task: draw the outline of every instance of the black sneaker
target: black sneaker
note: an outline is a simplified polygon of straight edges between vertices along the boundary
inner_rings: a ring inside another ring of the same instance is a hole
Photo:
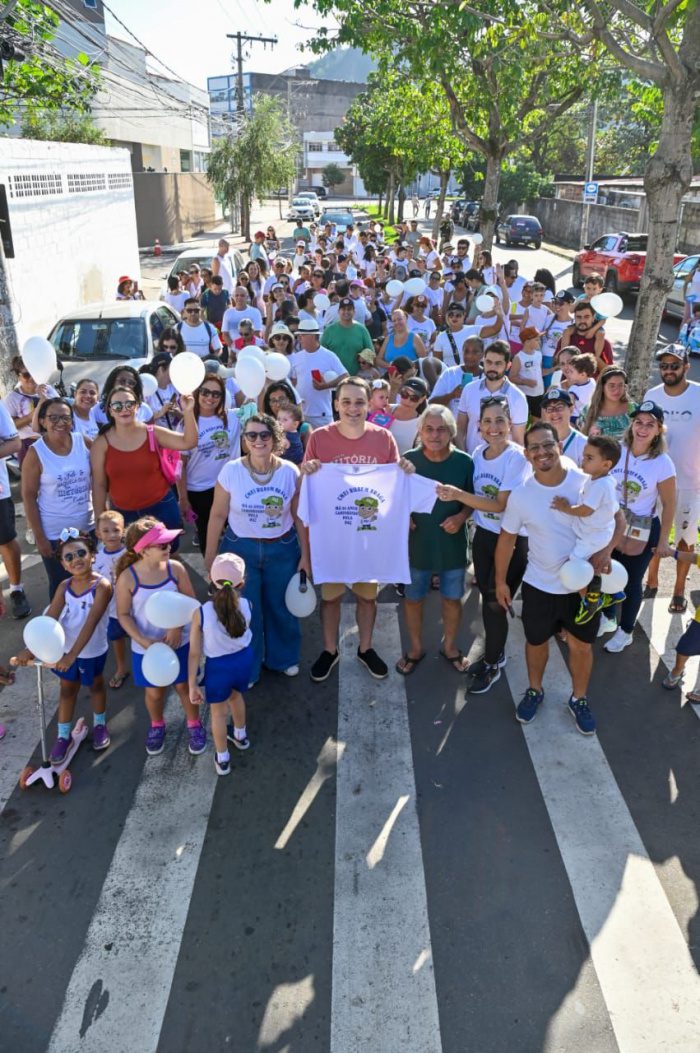
[[[372,647],[363,652],[361,652],[358,646],[357,655],[358,660],[368,669],[373,678],[382,679],[388,676],[388,668],[385,662],[381,659]]]
[[[498,665],[491,666],[484,664],[483,671],[477,675],[473,677],[468,688],[468,694],[477,694],[486,693],[494,683],[500,679],[501,671]]]
[[[575,624],[580,625],[584,625],[591,621],[605,605],[605,594],[598,592],[588,592],[581,600],[578,612],[575,617]]]
[[[310,672],[311,679],[316,682],[323,682],[328,678],[332,670],[339,660],[339,652],[332,653],[326,650],[324,650],[312,666]]]
[[[483,675],[486,669],[491,667],[486,661],[484,654],[480,658],[470,665],[469,672],[470,676],[479,677]],[[507,659],[504,652],[501,652],[495,664],[499,670],[505,667]]]
[[[10,600],[12,611],[13,619],[22,619],[28,616],[32,610],[23,590],[15,590],[10,592]]]

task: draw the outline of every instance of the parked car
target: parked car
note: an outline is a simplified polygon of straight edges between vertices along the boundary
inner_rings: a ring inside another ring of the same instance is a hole
[[[684,295],[685,283],[684,279],[692,272],[700,260],[700,254],[685,256],[673,266],[674,277],[673,286],[667,298],[665,306],[665,314],[675,318],[682,319],[685,306],[685,300]]]
[[[286,220],[301,220],[312,221],[316,218],[316,214],[313,203],[307,198],[297,196],[293,198],[292,203],[286,215]]]
[[[540,249],[543,237],[543,231],[539,220],[535,216],[515,214],[509,215],[498,221],[495,232],[495,238],[497,245],[503,240],[506,246],[521,244],[532,244],[535,249]]]
[[[343,232],[349,224],[354,224],[355,220],[351,211],[346,209],[325,209],[319,219],[319,225],[322,227],[327,223],[334,225],[337,232]]]
[[[467,228],[469,219],[473,215],[479,211],[479,204],[477,201],[469,200],[464,200],[462,208],[460,212],[459,217],[456,221],[462,227]]]
[[[313,187],[319,199],[326,199],[328,196],[328,190],[324,185]]]
[[[466,206],[463,215],[463,219],[462,226],[468,231],[477,232],[480,228],[480,209],[477,204],[476,207],[467,213]]]
[[[210,248],[206,250],[197,248],[186,250],[179,254],[168,272],[162,275],[164,283],[161,289],[160,298],[162,299],[168,291],[167,279],[172,276],[176,276],[183,270],[187,271],[191,265],[196,263],[201,267],[211,267],[212,260],[216,250]],[[229,249],[235,276],[245,267],[245,259],[242,253],[236,249]]]
[[[604,277],[606,290],[618,293],[622,295],[638,291],[646,260],[647,241],[648,237],[646,233],[615,232],[604,235],[589,245],[585,245],[583,250],[575,256],[572,271],[572,284],[579,287],[588,274],[597,273]],[[683,254],[677,253],[674,258],[675,264],[683,259]]]
[[[315,216],[319,216],[321,212],[321,205],[318,197],[316,191],[304,191],[298,193],[297,197],[301,199],[308,200],[313,206]]]
[[[131,365],[138,369],[152,358],[155,344],[165,328],[176,325],[180,320],[178,312],[168,305],[158,301],[137,300],[96,303],[69,312],[56,323],[48,337],[55,349],[63,367],[50,381],[55,386],[60,380],[68,394],[80,378],[89,376],[102,385],[116,364]]]

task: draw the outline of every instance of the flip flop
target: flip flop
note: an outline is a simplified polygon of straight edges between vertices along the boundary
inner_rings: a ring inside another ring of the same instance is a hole
[[[469,669],[469,662],[464,657],[463,653],[459,650],[455,656],[449,656],[442,650],[439,651],[440,656],[448,662],[456,672],[463,674],[467,673]]]
[[[406,676],[411,675],[414,671],[416,667],[425,657],[426,653],[425,652],[418,657],[414,658],[407,654],[404,654],[395,667],[396,671],[401,675]],[[407,662],[410,666],[410,668],[406,668]]]
[[[131,673],[127,672],[121,675],[113,675],[109,682],[109,687],[113,690],[120,690]]]
[[[684,613],[687,609],[687,600],[685,596],[681,595],[674,595],[668,608],[669,613]]]
[[[647,584],[644,586],[643,597],[644,599],[653,598],[657,595],[658,591],[658,586],[654,586]]]
[[[700,692],[696,691],[691,691],[686,694],[686,700],[694,704],[700,704]]]

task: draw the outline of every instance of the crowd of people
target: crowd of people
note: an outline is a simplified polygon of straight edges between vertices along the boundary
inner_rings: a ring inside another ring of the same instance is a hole
[[[35,382],[20,358],[12,362],[18,383],[0,404],[0,550],[9,580],[11,614],[24,619],[31,610],[21,582],[21,560],[5,458],[17,456],[28,538],[43,560],[51,615],[64,625],[67,652],[53,670],[61,680],[55,764],[65,758],[80,684],[89,689],[94,716],[93,748],[108,748],[107,692],[121,689],[129,676],[144,690],[150,725],[145,748],[151,756],[164,749],[166,688],[149,681],[147,652],[156,641],[168,643],[178,660],[173,683],[184,710],[191,754],[207,747],[201,704],[211,705],[216,770],[230,772],[229,741],[239,750],[249,747],[243,696],[267,671],[292,678],[300,672],[302,624],[286,601],[289,583],[300,572],[320,587],[323,649],[309,669],[313,682],[325,682],[337,663],[341,603],[348,584],[356,602],[359,660],[374,678],[388,676],[388,662],[372,648],[378,593],[385,584],[401,597],[408,646],[394,668],[409,677],[424,657],[425,601],[433,589],[439,593],[443,660],[474,695],[487,692],[502,674],[514,598],[520,593],[529,685],[515,712],[521,724],[533,720],[544,697],[542,682],[552,637],[565,644],[572,681],[569,709],[581,734],[596,732],[587,693],[596,638],[608,635],[604,650],[613,656],[631,644],[644,593],[655,595],[660,559],[675,556],[678,565],[670,611],[683,614],[700,513],[700,385],[688,380],[689,352],[681,341],[656,354],[662,381],[633,401],[592,299],[604,286],[595,274],[586,279],[582,295],[559,289],[548,270],[521,277],[516,259],[501,265],[465,237],[436,244],[412,220],[388,239],[382,225],[296,228],[294,253],[284,255],[273,227],[256,233],[249,263],[238,274],[224,238],[208,269],[194,264],[170,280],[166,297],[183,320],[161,334],[154,356],[139,369],[117,365],[102,386],[86,374],[68,397]],[[158,591],[195,595],[185,564],[174,558],[185,530],[200,550],[210,579],[210,599],[180,628],[162,631],[149,620],[145,604]],[[285,355],[289,373],[250,398],[235,376],[248,348]],[[461,633],[462,604],[470,587],[481,596],[484,654],[470,665]],[[169,376],[174,357],[189,350],[205,361],[204,378],[192,395],[179,393]],[[700,652],[695,622],[679,643],[679,661],[663,686],[678,688],[688,655]],[[605,588],[613,560],[625,569],[624,589]],[[584,561],[591,572],[574,588],[566,571]],[[115,670],[106,684],[103,673],[110,648]],[[136,295],[125,277],[118,295]],[[14,661],[26,665],[34,656],[24,650]]]

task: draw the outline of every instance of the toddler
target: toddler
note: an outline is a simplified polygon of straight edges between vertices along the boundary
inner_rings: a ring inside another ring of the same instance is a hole
[[[277,419],[285,434],[287,445],[282,458],[300,466],[303,459],[305,446],[300,430],[303,426],[303,412],[300,405],[287,402],[282,404],[277,413]],[[310,429],[307,424],[305,433],[307,442]]]
[[[575,354],[570,360],[567,389],[575,399],[572,423],[581,415],[585,407],[589,405],[596,387],[595,376],[597,369],[597,363],[594,355],[590,353]]]
[[[112,584],[113,593],[108,609],[109,618],[107,636],[112,645],[116,662],[116,670],[109,682],[109,688],[119,690],[129,675],[126,662],[126,644],[127,634],[122,627],[117,616],[115,587],[116,583],[116,564],[125,550],[124,538],[125,523],[122,514],[113,510],[106,510],[97,518],[95,534],[100,542],[94,564],[95,571]]]
[[[531,287],[532,297],[532,303],[523,311],[522,320],[520,324],[521,330],[528,327],[532,327],[539,331],[544,331],[552,313],[548,307],[544,304],[544,300],[547,290],[545,285],[540,282],[533,282]],[[522,335],[520,337],[522,342]]]
[[[391,427],[394,417],[390,409],[391,386],[388,382],[381,379],[372,381],[372,388],[369,403],[368,422],[387,429]]]

